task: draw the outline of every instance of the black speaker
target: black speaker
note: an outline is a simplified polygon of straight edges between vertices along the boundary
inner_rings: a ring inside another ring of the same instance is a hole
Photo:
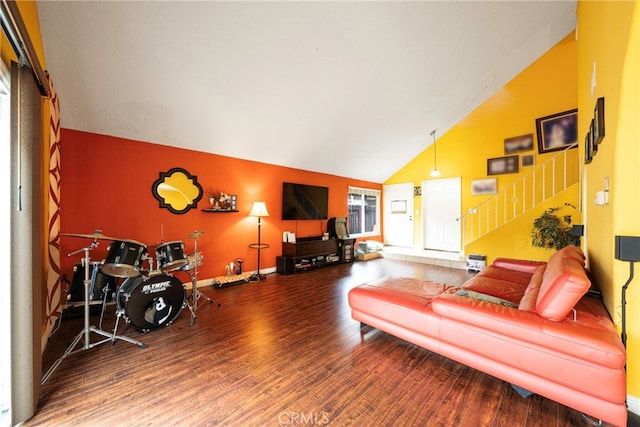
[[[619,260],[625,261],[629,261],[633,262],[640,261],[640,237],[634,236],[615,236],[615,258]]]
[[[277,264],[276,269],[277,273],[284,275],[288,275],[293,274],[294,270],[294,263],[293,258],[289,257],[279,256],[276,258]]]

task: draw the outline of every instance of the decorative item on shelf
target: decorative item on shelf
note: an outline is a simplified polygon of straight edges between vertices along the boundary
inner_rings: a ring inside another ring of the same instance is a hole
[[[437,158],[436,143],[436,139],[435,135],[436,131],[435,129],[430,133],[433,138],[434,154],[434,169],[430,172],[430,176],[433,177],[440,177],[441,175],[437,167]]]
[[[236,211],[237,205],[237,196],[228,194],[224,192],[217,190],[212,190],[210,187],[207,191],[207,197],[209,202],[211,206],[210,210],[217,211]]]
[[[568,202],[561,206],[550,208],[544,211],[542,215],[534,220],[532,232],[531,231],[532,245],[535,247],[558,250],[570,245],[576,245],[579,241],[579,237],[576,237],[573,232],[571,214],[566,214],[561,217],[555,214],[566,206],[575,209],[575,206]]]
[[[249,245],[249,247],[257,250],[257,272],[251,276],[251,280],[262,280],[266,278],[265,275],[260,273],[260,260],[261,250],[269,247],[269,245],[261,243],[261,231],[262,217],[266,217],[269,216],[266,206],[264,202],[259,201],[254,203],[249,215],[258,218],[258,242]]]

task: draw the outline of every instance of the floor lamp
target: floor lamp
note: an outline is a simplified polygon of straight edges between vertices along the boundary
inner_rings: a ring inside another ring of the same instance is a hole
[[[261,250],[269,247],[269,245],[261,243],[261,229],[262,217],[269,216],[266,206],[264,202],[254,202],[253,206],[248,216],[258,217],[258,242],[254,244],[250,244],[249,247],[257,249],[257,271],[252,277],[253,280],[262,280],[266,278],[266,276],[260,273],[260,262]]]
[[[622,261],[628,261],[630,264],[630,273],[627,282],[623,285],[621,302],[622,312],[621,318],[622,328],[621,338],[624,346],[626,347],[626,292],[627,288],[634,278],[634,263],[640,261],[640,237],[632,236],[615,236],[615,258]]]

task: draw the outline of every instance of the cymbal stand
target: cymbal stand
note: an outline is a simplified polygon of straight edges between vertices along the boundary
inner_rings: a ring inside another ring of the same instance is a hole
[[[197,279],[198,272],[197,269],[198,268],[197,257],[198,252],[197,247],[199,237],[196,232],[193,238],[194,238],[194,253],[195,259],[194,264],[194,268],[188,271],[192,282],[191,304],[187,304],[191,313],[191,319],[190,324],[192,327],[197,319],[196,313],[198,308],[198,301],[201,297],[211,304],[216,302],[198,290]],[[218,308],[220,305],[218,302]]]
[[[56,360],[42,378],[41,385],[43,385],[67,356],[86,350],[93,348],[109,341],[114,342],[115,339],[120,339],[139,346],[143,348],[149,347],[143,343],[128,337],[117,335],[104,331],[89,324],[89,315],[90,311],[89,302],[89,289],[91,281],[89,274],[90,258],[88,253],[99,245],[96,238],[92,243],[86,247],[68,254],[70,256],[84,251],[84,255],[83,260],[85,265],[84,274],[84,326],[81,332],[76,336],[60,358]],[[90,343],[90,331],[107,338],[94,343]],[[73,350],[82,338],[83,346],[75,351]]]

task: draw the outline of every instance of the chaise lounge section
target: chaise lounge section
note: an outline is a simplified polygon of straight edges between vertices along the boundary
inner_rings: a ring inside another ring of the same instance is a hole
[[[578,247],[571,246],[554,253],[546,263],[500,258],[460,287],[408,278],[384,278],[353,288],[348,295],[353,319],[538,394],[617,426],[625,426],[627,421],[626,396],[626,352],[607,311],[600,299],[585,295],[591,285],[584,267],[584,255]]]

